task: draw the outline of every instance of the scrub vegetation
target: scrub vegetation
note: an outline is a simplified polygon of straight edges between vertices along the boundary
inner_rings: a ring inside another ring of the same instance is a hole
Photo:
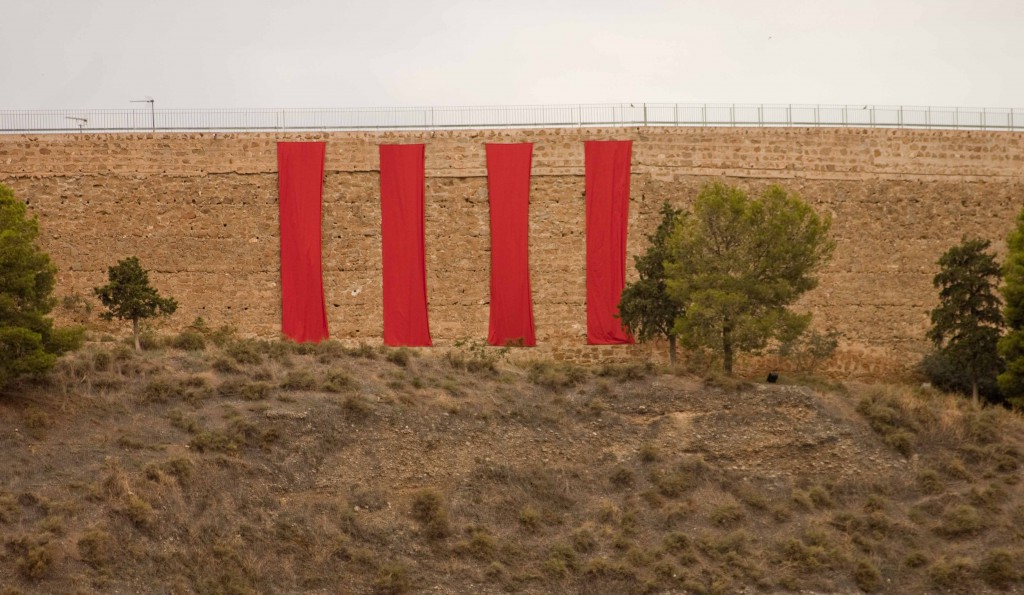
[[[1020,480],[1024,448],[1024,424],[1019,413],[931,390],[847,384],[826,391],[782,383],[769,385],[629,362],[586,368],[548,361],[511,361],[497,350],[455,348],[450,356],[328,342],[316,346],[242,339],[197,322],[182,336],[144,341],[141,353],[128,344],[95,342],[61,360],[43,377],[12,382],[0,397],[0,444],[5,456],[0,482],[0,580],[5,595],[20,593],[514,593],[957,592],[1023,590],[1024,497]]]

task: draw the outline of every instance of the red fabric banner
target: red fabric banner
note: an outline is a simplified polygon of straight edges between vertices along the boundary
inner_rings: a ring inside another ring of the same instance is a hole
[[[489,344],[500,346],[508,344],[536,345],[529,272],[528,253],[529,197],[532,153],[532,143],[512,144],[485,144],[486,154],[490,211],[491,253]]]
[[[383,301],[384,342],[391,346],[432,346],[428,320],[425,264],[424,199],[425,178],[424,165],[425,149],[423,144],[409,145],[380,145],[380,176],[382,217]]]
[[[622,326],[618,317],[618,306],[625,283],[625,261],[630,181],[631,147],[632,141],[586,141],[585,146],[585,169],[587,264],[586,280],[587,292],[587,332],[588,344],[629,344],[635,341]]]
[[[321,207],[325,149],[324,142],[279,142],[277,146],[278,164],[282,310],[282,333],[296,342],[319,342],[328,338],[328,328],[323,289],[321,261]]]

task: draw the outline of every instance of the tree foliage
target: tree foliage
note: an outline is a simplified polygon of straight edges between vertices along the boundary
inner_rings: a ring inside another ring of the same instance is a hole
[[[172,298],[162,298],[157,290],[150,285],[147,271],[142,267],[137,257],[133,256],[120,261],[108,269],[109,284],[94,289],[95,293],[108,311],[102,315],[106,320],[116,318],[133,321],[133,335],[136,351],[141,349],[139,338],[139,322],[144,319],[173,314],[177,307],[177,302]]]
[[[936,385],[944,389],[970,393],[976,400],[982,392],[990,400],[999,400],[996,378],[1002,368],[1002,361],[997,352],[997,344],[1004,323],[996,290],[1000,274],[1000,269],[993,254],[988,253],[990,241],[964,238],[960,244],[949,249],[939,259],[940,272],[933,279],[934,286],[939,289],[939,305],[931,311],[931,327],[927,334],[937,350],[923,362],[922,369]]]
[[[829,237],[830,217],[820,218],[804,200],[773,184],[758,198],[751,198],[740,188],[713,182],[705,186],[697,197],[692,212],[682,215],[669,240],[670,260],[666,263],[668,295],[686,310],[676,321],[674,330],[687,347],[709,347],[722,353],[724,371],[731,375],[736,352],[759,352],[770,340],[791,341],[806,329],[811,315],[792,312],[787,308],[804,293],[817,285],[816,273],[832,254],[835,244]]]
[[[1024,407],[1024,209],[1018,215],[1015,228],[1007,240],[1008,252],[1002,268],[1003,276],[1003,284],[1001,290],[1004,302],[1003,312],[1005,325],[1009,331],[998,341],[998,352],[1005,362],[1005,369],[998,377],[998,385],[1005,398],[1018,407]]]
[[[25,205],[16,199],[9,188],[0,184],[0,388],[21,376],[40,374],[50,368],[60,354],[78,347],[82,338],[82,330],[78,328],[56,328],[47,316],[55,304],[52,294],[55,284],[56,267],[52,264],[48,255],[37,247],[38,223],[35,218],[28,218]]]
[[[666,286],[665,262],[669,259],[668,241],[682,211],[674,208],[667,201],[661,207],[662,219],[654,233],[648,236],[649,246],[643,255],[635,257],[635,266],[639,276],[637,281],[626,285],[622,293],[619,306],[619,314],[623,323],[639,341],[644,342],[657,338],[664,338],[668,341],[670,361],[676,362],[676,337],[673,331],[675,320],[684,313],[682,305],[669,297]]]

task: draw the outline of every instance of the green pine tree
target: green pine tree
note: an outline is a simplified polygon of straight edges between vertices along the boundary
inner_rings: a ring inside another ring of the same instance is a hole
[[[939,305],[931,311],[932,326],[927,335],[937,350],[923,362],[922,368],[932,381],[943,388],[969,392],[976,401],[983,388],[987,398],[997,399],[996,378],[1002,368],[1002,361],[997,352],[997,344],[1004,323],[996,291],[1000,270],[994,256],[988,252],[990,241],[964,238],[960,244],[951,248],[941,256],[938,262],[940,270],[933,280],[934,286],[939,289]]]
[[[998,341],[998,353],[1003,358],[1006,368],[998,377],[998,385],[1004,397],[1017,407],[1024,407],[1024,209],[1017,216],[1016,227],[1007,240],[1008,252],[1002,268],[1003,276],[1002,294],[1004,303],[1003,316],[1008,332]]]
[[[60,354],[76,348],[81,344],[83,332],[81,328],[56,328],[47,316],[55,304],[52,294],[55,284],[56,267],[52,264],[48,255],[37,247],[38,223],[35,218],[28,218],[25,205],[16,199],[9,188],[0,184],[0,389],[21,376],[41,374],[50,368]]]
[[[687,347],[709,347],[720,352],[725,373],[731,375],[736,354],[742,352],[759,352],[770,340],[791,341],[805,331],[811,315],[794,313],[787,308],[803,294],[817,285],[816,273],[833,253],[835,245],[829,236],[830,218],[820,218],[807,203],[778,186],[771,186],[758,198],[750,199],[742,189],[717,183],[705,185],[696,199],[692,214],[684,214],[669,239],[670,259],[666,265],[669,296],[684,307],[685,313],[676,319],[674,330]]]
[[[670,362],[675,363],[677,354],[676,336],[673,330],[675,320],[683,314],[682,306],[668,296],[666,285],[665,261],[669,258],[668,240],[682,211],[674,208],[667,201],[661,207],[662,219],[654,233],[648,236],[649,246],[643,255],[635,257],[635,266],[640,278],[635,282],[627,284],[622,293],[619,306],[619,315],[624,324],[639,341],[644,342],[657,338],[665,338],[668,343]]]
[[[133,256],[119,262],[108,270],[109,283],[93,290],[108,311],[101,316],[109,320],[115,318],[132,321],[135,350],[141,350],[139,335],[139,322],[145,319],[173,314],[177,307],[177,302],[172,298],[164,298],[159,295],[158,291],[149,284],[148,273],[141,265],[137,257]]]

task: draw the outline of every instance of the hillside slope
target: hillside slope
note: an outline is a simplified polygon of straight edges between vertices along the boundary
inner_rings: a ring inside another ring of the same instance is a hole
[[[1024,496],[1019,478],[1024,426],[1021,415],[926,391],[857,385],[826,393],[807,387],[707,380],[633,365],[586,369],[548,362],[504,364],[480,349],[421,357],[411,351],[232,341],[194,351],[165,348],[136,354],[122,347],[95,346],[65,359],[45,381],[11,387],[0,399],[0,536],[0,593],[527,593],[944,592],[1023,592]]]

